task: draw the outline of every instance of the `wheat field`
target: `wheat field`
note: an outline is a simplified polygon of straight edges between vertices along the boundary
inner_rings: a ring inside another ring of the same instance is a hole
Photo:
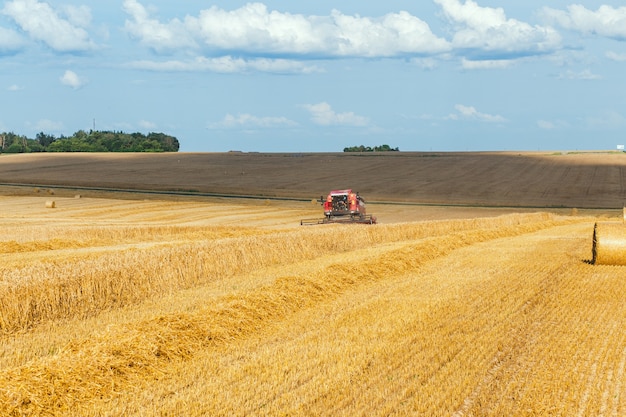
[[[320,207],[301,202],[196,200],[174,201],[55,197],[56,208],[45,208],[46,196],[0,196],[0,415],[15,416],[390,416],[626,416],[626,268],[590,264],[593,227],[599,217],[591,214],[495,211],[440,212],[415,207],[373,206],[381,224],[301,227],[298,219],[319,216]]]

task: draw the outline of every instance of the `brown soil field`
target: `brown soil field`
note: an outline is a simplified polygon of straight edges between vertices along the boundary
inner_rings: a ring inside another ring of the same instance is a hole
[[[612,416],[626,416],[626,266],[592,265],[592,236],[596,222],[622,221],[622,154],[520,154],[296,155],[228,154],[117,155],[0,155],[0,267],[0,416],[33,416]],[[357,188],[368,201],[368,211],[378,216],[379,224],[300,226],[299,219],[321,217],[321,207],[310,200],[333,188]],[[160,190],[163,194],[95,190],[102,187],[129,190]],[[197,193],[244,194],[261,198],[224,198]],[[387,168],[406,175],[395,179],[384,172]],[[167,193],[195,190],[191,195]]]
[[[0,183],[36,184],[43,186],[74,186],[253,195],[267,197],[317,198],[331,189],[352,188],[373,202],[406,202],[426,204],[508,207],[593,208],[620,209],[626,200],[626,154],[617,152],[545,153],[538,152],[508,153],[432,153],[394,152],[380,153],[274,154],[233,152],[229,153],[120,154],[34,154],[0,155]]]

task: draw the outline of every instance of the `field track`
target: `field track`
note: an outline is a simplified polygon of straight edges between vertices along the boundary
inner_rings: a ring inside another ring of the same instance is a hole
[[[592,229],[597,218],[536,213],[381,224],[373,226],[297,226],[298,219],[320,209],[307,203],[273,202],[144,201],[59,197],[56,209],[45,209],[46,196],[0,197],[2,236],[0,304],[0,415],[134,415],[138,416],[269,415],[593,415],[620,416],[626,414],[626,347],[625,324],[626,268],[590,265]]]

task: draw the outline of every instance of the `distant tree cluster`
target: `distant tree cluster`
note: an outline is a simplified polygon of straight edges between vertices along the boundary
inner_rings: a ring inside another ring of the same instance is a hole
[[[129,133],[106,131],[88,131],[80,130],[69,137],[62,136],[58,138],[42,132],[37,134],[35,139],[9,132],[0,133],[0,153],[60,152],[177,152],[179,148],[179,141],[175,137],[160,133],[150,133],[146,135],[139,133]]]
[[[389,145],[385,144],[384,145],[372,147],[367,147],[362,145],[358,146],[348,147],[344,148],[343,152],[382,152],[395,151],[399,151],[399,147],[393,148],[392,149]]]

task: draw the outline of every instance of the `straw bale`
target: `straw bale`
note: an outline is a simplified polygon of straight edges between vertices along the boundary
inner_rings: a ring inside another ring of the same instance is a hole
[[[600,222],[595,224],[594,228],[593,243],[593,263],[604,265],[626,265],[626,225],[622,222]]]
[[[56,206],[56,205],[55,201],[49,200],[47,202],[46,200],[45,207],[48,208],[55,208]]]

